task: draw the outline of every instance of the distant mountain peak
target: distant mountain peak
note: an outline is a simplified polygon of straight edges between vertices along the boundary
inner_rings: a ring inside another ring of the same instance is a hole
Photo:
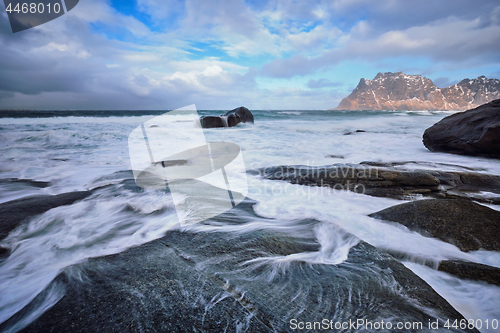
[[[420,75],[409,75],[402,72],[380,72],[371,80],[362,78],[351,94],[342,100],[336,109],[349,110],[463,110],[476,107],[492,100],[500,98],[500,79],[489,79],[484,76],[480,76],[475,79],[465,79],[456,84],[446,88],[439,88],[429,79]]]

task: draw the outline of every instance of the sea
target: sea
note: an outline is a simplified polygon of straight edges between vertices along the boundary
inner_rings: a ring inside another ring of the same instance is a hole
[[[240,123],[236,127],[203,129],[207,142],[232,142],[240,147],[246,170],[282,165],[322,166],[340,163],[355,164],[365,161],[380,162],[405,162],[400,168],[463,171],[500,175],[500,162],[492,159],[431,152],[422,144],[424,130],[453,112],[446,111],[419,111],[253,110],[255,124]],[[194,227],[180,225],[170,193],[160,190],[131,191],[125,186],[97,192],[85,199],[66,206],[61,206],[31,218],[28,223],[13,230],[0,244],[11,251],[10,255],[0,262],[0,324],[17,313],[49,285],[58,274],[90,258],[118,253],[161,237],[169,230]],[[129,133],[148,121],[168,111],[0,111],[0,203],[34,195],[53,195],[76,191],[90,190],[119,182],[121,174],[131,169],[128,144]],[[451,244],[410,231],[403,227],[372,218],[366,215],[403,202],[395,199],[376,197],[331,188],[316,188],[265,179],[257,173],[248,172],[248,197],[255,201],[254,210],[262,218],[262,228],[271,227],[281,219],[312,219],[337,225],[358,238],[381,249],[407,254],[403,264],[423,279],[467,319],[487,321],[500,320],[500,287],[481,282],[460,279],[422,264],[430,260],[459,259],[500,267],[500,253],[488,251],[463,252]],[[353,242],[336,242],[334,250],[293,256],[292,260],[314,263],[337,264],[345,258]],[[334,229],[322,228],[317,236],[321,244],[334,237]],[[45,304],[32,316],[33,320],[62,297],[55,292],[53,302]],[[197,111],[200,116],[224,114],[223,110]],[[227,232],[239,232],[232,226],[227,226]],[[481,332],[493,332],[498,330],[482,328]],[[45,182],[46,186],[33,186],[37,182]],[[493,209],[500,210],[499,206],[489,205]],[[425,199],[417,196],[413,200]]]

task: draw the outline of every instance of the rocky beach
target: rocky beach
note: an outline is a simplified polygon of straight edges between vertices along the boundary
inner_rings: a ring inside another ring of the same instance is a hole
[[[469,157],[444,153],[435,153],[419,148],[406,157],[399,152],[383,160],[351,148],[348,144],[363,137],[380,138],[385,134],[367,124],[391,118],[386,115],[362,115],[373,119],[355,123],[364,129],[345,127],[358,115],[348,114],[346,123],[336,114],[318,116],[300,112],[266,113],[239,108],[219,116],[206,115],[207,140],[237,142],[245,153],[249,186],[248,196],[237,206],[217,216],[189,225],[178,225],[169,190],[146,190],[136,185],[131,170],[121,170],[124,164],[88,164],[81,171],[94,167],[95,173],[78,180],[73,172],[63,178],[49,169],[27,169],[23,176],[12,173],[0,183],[15,198],[1,202],[0,274],[3,278],[0,330],[4,332],[46,332],[53,331],[90,332],[111,331],[134,332],[234,332],[357,331],[477,332],[476,325],[457,326],[452,323],[494,322],[496,296],[500,287],[499,226],[500,170],[495,169],[496,161],[486,157],[498,141],[498,130],[491,118],[500,112],[495,101],[485,106],[484,125],[473,124],[487,134],[480,138],[473,154],[479,158],[476,163],[466,163]],[[306,150],[301,139],[290,140],[289,133],[310,134],[307,121],[294,119],[301,116],[327,122],[337,145]],[[51,144],[69,154],[63,159],[53,154],[51,167],[70,163],[81,152],[70,142],[61,148],[59,139],[48,138],[45,149],[51,149]],[[453,298],[447,290],[476,290],[477,299]],[[465,124],[468,113],[477,118],[481,108],[443,118],[435,127],[457,117]],[[130,128],[126,118],[103,118],[99,130],[119,123]],[[115,143],[123,129],[104,129],[105,137]],[[87,141],[94,161],[107,161],[107,157],[91,147],[96,143]],[[411,145],[422,145],[418,138],[428,140],[423,128]],[[482,298],[483,306],[476,314],[463,308],[478,305]],[[439,147],[452,140],[436,138],[432,144]],[[26,149],[28,142],[17,139],[18,149]],[[224,118],[228,126],[217,126],[216,119]],[[271,139],[278,133],[281,146]],[[393,124],[388,123],[387,132],[391,135]],[[310,158],[307,164],[292,164]],[[117,149],[123,149],[123,144],[113,143]],[[296,158],[302,148],[304,157]],[[482,327],[481,332],[495,331]],[[19,139],[25,135],[17,129]]]

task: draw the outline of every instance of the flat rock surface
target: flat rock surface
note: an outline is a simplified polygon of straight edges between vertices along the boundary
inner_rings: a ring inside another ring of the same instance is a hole
[[[417,231],[429,236],[434,237],[455,245],[463,251],[469,251],[482,249],[496,251],[500,251],[500,212],[465,199],[431,199],[427,200],[419,200],[390,207],[381,211],[368,215],[379,219],[401,223],[411,230]]]
[[[298,165],[269,167],[251,171],[250,173],[272,180],[279,180],[301,185],[318,186],[325,186],[340,190],[347,190],[378,197],[389,197],[399,199],[411,199],[418,195],[442,198],[469,197],[491,203],[500,203],[500,196],[487,197],[481,194],[482,191],[500,194],[500,177],[476,172],[441,171],[417,169],[418,170],[398,169],[392,165],[368,162],[363,162],[359,164],[335,164],[317,167]],[[398,164],[405,164],[403,161]]]

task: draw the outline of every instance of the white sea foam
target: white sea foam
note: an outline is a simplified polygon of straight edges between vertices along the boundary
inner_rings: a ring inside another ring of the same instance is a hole
[[[256,199],[259,203],[254,207],[257,213],[266,217],[290,219],[295,218],[311,218],[337,225],[361,239],[377,247],[400,253],[404,253],[424,261],[433,261],[436,265],[440,261],[446,259],[460,259],[497,266],[500,265],[500,253],[487,251],[488,255],[481,251],[466,253],[461,251],[455,246],[435,238],[425,237],[398,224],[384,222],[367,216],[368,214],[402,203],[395,199],[371,197],[366,195],[320,187],[313,187],[251,178],[251,189],[250,196]]]
[[[438,293],[444,298],[458,311],[467,319],[473,320],[475,324],[481,324],[479,331],[483,333],[492,332],[498,332],[500,325],[500,308],[498,304],[500,297],[500,287],[482,282],[475,282],[466,280],[462,280],[446,273],[435,270],[410,262],[404,262],[404,264],[423,279]],[[497,324],[495,328],[492,327],[492,323],[495,319]],[[486,326],[487,321],[489,324],[489,330]]]
[[[281,111],[277,112],[278,114],[293,115],[301,115],[302,113],[303,112],[295,111]]]

